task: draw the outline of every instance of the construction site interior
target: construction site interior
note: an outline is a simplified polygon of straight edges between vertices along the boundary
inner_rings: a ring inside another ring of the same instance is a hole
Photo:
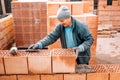
[[[120,80],[120,0],[1,0],[0,5],[0,80]],[[62,6],[66,6],[70,9],[71,15],[77,19],[86,23],[94,39],[94,41],[91,47],[91,57],[88,66],[84,64],[77,65],[76,62],[76,57],[73,49],[63,49],[61,46],[60,39],[59,39],[54,43],[48,46],[44,49],[40,49],[40,51],[38,52],[28,52],[24,51],[32,44],[34,44],[38,41],[42,39],[54,29],[54,28],[59,22],[56,17],[56,16],[58,9]],[[10,50],[12,46],[16,46],[18,49],[17,55],[14,55],[10,54]],[[81,68],[84,67],[87,66],[87,68]]]

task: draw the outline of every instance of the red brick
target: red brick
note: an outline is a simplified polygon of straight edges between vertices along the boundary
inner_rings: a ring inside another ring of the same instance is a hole
[[[114,72],[120,72],[120,64],[92,64],[91,67],[98,73],[109,72],[107,73]]]
[[[0,50],[0,74],[5,74],[4,66],[3,59],[4,55],[6,54],[7,50]]]
[[[118,6],[119,5],[119,1],[112,1],[112,6]]]
[[[18,80],[40,80],[40,75],[18,75]]]
[[[59,22],[56,17],[57,16],[49,16],[49,18],[47,30],[48,32],[47,31],[48,35],[55,27]],[[60,39],[58,40],[54,43],[48,46],[49,49],[57,48],[61,48],[61,46]]]
[[[95,63],[96,57],[97,56],[92,55],[90,59],[89,64],[95,64],[96,62]]]
[[[84,13],[84,9],[83,2],[72,2],[72,15],[79,15]]]
[[[93,14],[86,14],[86,23],[87,23],[89,28],[97,28],[97,27],[98,23],[97,25],[98,21],[98,16]],[[91,25],[88,24],[95,24],[90,26]]]
[[[63,80],[63,74],[52,74],[50,75],[41,75],[41,80]]]
[[[89,13],[90,11],[90,3],[88,2],[84,2],[83,5],[84,9],[83,10],[84,13]]]
[[[86,80],[86,74],[64,74],[64,80]]]
[[[102,6],[107,5],[107,1],[103,1],[99,0],[98,5],[98,6]]]
[[[73,49],[53,49],[52,54],[52,59],[53,73],[75,73],[75,69],[76,59],[75,54]]]
[[[94,39],[93,45],[96,45],[97,41],[97,28],[95,29],[94,27],[93,29],[89,29]]]
[[[60,22],[58,21],[56,16],[51,16],[47,17],[49,18],[48,24],[50,25],[47,27],[48,34],[49,33],[55,28],[55,26]]]
[[[3,75],[5,76],[0,76],[0,80],[17,80],[16,75]]]
[[[59,8],[59,3],[55,2],[57,3],[53,2],[48,2],[47,5],[47,15],[50,16],[56,15]]]
[[[73,15],[75,18],[85,23],[86,23],[86,17],[83,15]]]
[[[29,71],[30,74],[41,73],[51,73],[51,55],[49,50],[40,50],[40,52],[36,53],[30,53],[28,57]]]
[[[36,40],[39,41],[37,40],[40,39],[39,40],[43,38],[44,37],[44,33],[48,34],[47,33],[47,7],[46,2],[36,2],[32,1],[34,2],[22,2],[14,3],[13,7],[14,6],[15,6],[14,9],[12,8],[14,20],[15,32],[19,33],[17,32],[20,32],[21,36],[23,36],[23,39],[18,39],[18,35],[16,33],[15,35],[15,36],[17,40],[15,41],[18,47],[28,47],[28,45],[32,44],[30,43],[35,43]],[[38,38],[38,39],[37,39],[34,38],[35,35],[34,35],[36,32],[40,32],[40,36],[36,38]],[[28,35],[27,37],[32,36],[30,37],[33,37],[31,39],[27,38],[29,39],[26,39],[26,35],[27,34],[26,31],[27,33],[28,31]],[[18,6],[19,3],[21,7],[19,8],[15,7]],[[26,27],[29,27],[29,29],[26,29]],[[29,34],[30,33],[34,34],[33,35]],[[37,19],[34,18],[38,17],[37,18]],[[42,25],[40,23],[41,21]],[[43,30],[42,32],[40,31]],[[25,33],[26,33],[25,35],[24,33]],[[29,14],[26,14],[27,13]],[[27,41],[24,41],[25,40]]]
[[[4,57],[4,62],[5,66],[6,74],[28,74],[27,60],[27,56],[28,54],[26,52],[22,51],[18,51],[17,55],[14,56],[9,53],[7,53]]]
[[[88,74],[87,75],[87,80],[109,80],[108,77],[109,79],[108,73],[90,73]]]
[[[96,53],[96,44],[92,44],[91,49],[91,56],[95,57]]]
[[[59,38],[56,42],[48,46],[48,49],[61,48],[62,48],[61,43]]]
[[[110,80],[120,80],[120,72],[117,73],[113,72],[114,73],[110,73]]]
[[[83,22],[87,24],[88,26],[88,28],[97,28],[98,22],[98,16],[97,16],[93,14],[87,13],[82,15],[76,16],[74,16],[74,17]]]

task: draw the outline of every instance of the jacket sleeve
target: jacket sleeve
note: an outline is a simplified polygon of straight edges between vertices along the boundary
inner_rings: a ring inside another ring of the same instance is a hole
[[[82,44],[81,43],[78,47],[80,48],[80,52],[83,52],[90,48],[90,47],[93,43],[94,40],[86,24],[82,24],[79,28],[81,28],[79,31],[79,35],[83,41]]]
[[[61,29],[60,31],[61,27],[60,25],[57,25],[52,32],[45,37],[41,40],[36,43],[37,44],[39,45],[39,48],[45,48],[43,47],[48,46],[53,43],[60,37],[60,35],[61,31],[60,33]]]

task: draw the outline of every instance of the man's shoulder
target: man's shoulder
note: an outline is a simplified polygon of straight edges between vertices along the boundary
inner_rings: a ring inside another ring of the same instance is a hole
[[[84,26],[88,25],[84,22],[74,17],[73,18],[73,22],[77,24],[76,25],[80,26]]]

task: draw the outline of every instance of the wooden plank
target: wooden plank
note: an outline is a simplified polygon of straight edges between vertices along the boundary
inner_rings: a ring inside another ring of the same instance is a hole
[[[1,0],[2,9],[3,15],[6,15],[6,12],[4,0]]]

